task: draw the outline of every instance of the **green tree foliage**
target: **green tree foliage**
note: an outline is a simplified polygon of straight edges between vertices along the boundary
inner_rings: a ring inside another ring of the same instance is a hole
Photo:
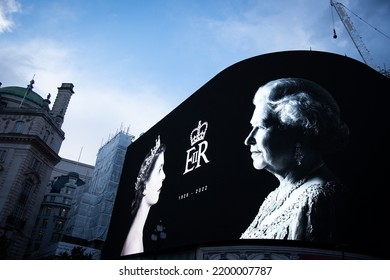
[[[73,247],[70,253],[70,254],[66,251],[61,253],[60,255],[56,257],[56,259],[67,260],[91,260],[92,258],[92,254],[90,253],[85,253],[85,251],[86,249],[80,246],[77,246]]]

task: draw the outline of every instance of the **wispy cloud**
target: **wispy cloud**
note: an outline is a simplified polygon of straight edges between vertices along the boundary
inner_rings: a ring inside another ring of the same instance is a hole
[[[12,83],[12,85],[23,84],[31,78],[35,74],[37,80],[36,87],[39,90],[45,91],[59,86],[60,81],[66,81],[73,75],[71,49],[63,46],[50,39],[44,39],[36,38],[19,43],[17,48],[15,48],[15,42],[7,42],[3,41],[0,47],[0,51],[2,54],[2,60],[0,64],[4,72],[2,74],[3,83]]]
[[[171,104],[163,98],[164,93],[157,89],[152,87],[136,88],[120,88],[119,85],[113,85],[102,83],[96,83],[94,88],[81,87],[82,83],[75,83],[75,93],[72,97],[71,102],[66,115],[63,128],[66,133],[66,137],[61,149],[61,156],[72,159],[76,158],[81,147],[83,147],[83,154],[81,160],[88,159],[88,163],[93,164],[95,163],[91,160],[95,157],[99,147],[107,141],[111,136],[117,132],[120,127],[129,128],[129,133],[137,137],[155,124],[173,109],[174,104]]]
[[[74,84],[75,93],[72,97],[64,122],[63,129],[66,133],[66,138],[59,153],[65,158],[76,159],[82,145],[83,151],[82,159],[88,158],[88,163],[92,164],[99,147],[122,126],[129,127],[129,132],[137,137],[156,123],[173,109],[175,105],[172,101],[164,98],[165,94],[161,88],[146,83],[130,73],[126,74],[128,78],[126,88],[123,83],[111,82],[114,77],[109,77],[107,82],[104,78],[109,76],[104,66],[91,71],[91,68],[98,67],[98,64],[89,65],[90,61],[80,58],[80,50],[53,40],[45,38],[35,38],[20,44],[17,49],[14,42],[1,44],[0,48],[3,58],[0,62],[0,68],[2,72],[3,86],[27,85],[29,80],[35,75],[34,90],[44,98],[50,92],[52,96],[51,101],[54,102],[57,92],[57,88],[64,82],[70,82]]]
[[[0,33],[6,32],[7,31],[11,31],[14,24],[13,20],[12,18],[13,14],[21,12],[21,5],[18,1],[14,0],[0,0]]]

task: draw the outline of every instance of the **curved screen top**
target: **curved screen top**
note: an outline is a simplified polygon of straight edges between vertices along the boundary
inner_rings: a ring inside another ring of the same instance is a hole
[[[361,62],[336,54],[313,51],[287,51],[261,55],[238,62],[219,73],[132,144],[128,148],[114,207],[109,232],[101,257],[115,259],[135,254],[224,242],[239,244],[246,242],[274,242],[281,240],[304,246],[324,246],[349,248],[380,256],[388,254],[389,244],[385,229],[388,211],[386,205],[389,192],[386,181],[389,137],[387,95],[390,91],[390,80]]]

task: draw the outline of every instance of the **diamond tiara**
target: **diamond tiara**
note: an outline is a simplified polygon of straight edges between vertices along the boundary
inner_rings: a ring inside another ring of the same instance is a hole
[[[138,174],[136,183],[135,184],[135,189],[138,190],[141,186],[141,181],[145,179],[146,171],[148,170],[153,158],[154,158],[155,155],[161,144],[160,139],[160,134],[157,139],[155,141],[155,145],[150,151],[148,154],[149,154],[144,160],[141,166],[140,170]]]

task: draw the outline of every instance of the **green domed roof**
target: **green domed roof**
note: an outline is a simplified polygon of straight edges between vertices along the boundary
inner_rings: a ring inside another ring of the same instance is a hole
[[[20,87],[14,86],[9,86],[7,87],[0,88],[0,94],[3,93],[4,93],[20,97],[22,100],[26,92],[27,88]],[[43,103],[43,98],[38,94],[32,90],[26,95],[25,100],[28,100],[42,107]]]

